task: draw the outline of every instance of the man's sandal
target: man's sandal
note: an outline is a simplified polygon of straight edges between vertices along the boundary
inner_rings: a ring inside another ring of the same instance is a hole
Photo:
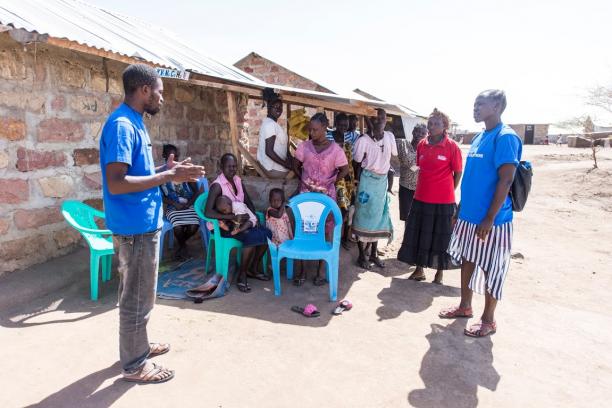
[[[151,363],[147,370],[147,364],[144,365],[140,370],[133,374],[125,375],[124,373],[123,379],[124,381],[137,383],[142,384],[153,384],[162,383],[171,380],[175,375],[174,370],[170,370],[154,363]]]
[[[170,351],[170,344],[166,343],[150,343],[150,351],[148,356],[149,358],[154,357],[165,354]]]
[[[485,337],[496,333],[496,323],[495,321],[487,323],[481,321],[472,325],[468,328],[464,329],[464,333],[466,336],[478,338]]]
[[[466,318],[473,318],[473,311],[471,307],[463,308],[457,306],[453,306],[440,311],[438,316],[443,319]]]

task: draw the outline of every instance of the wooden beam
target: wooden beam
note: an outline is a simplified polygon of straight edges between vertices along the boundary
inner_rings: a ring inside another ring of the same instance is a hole
[[[235,85],[212,81],[193,79],[190,78],[185,82],[200,86],[218,89],[228,91],[247,94],[250,97],[257,99],[261,99],[261,90],[257,88],[250,88],[245,86]]]
[[[308,97],[284,94],[281,92],[283,101],[294,103],[299,105],[317,108],[321,108],[348,113],[352,113],[362,115],[366,114],[375,115],[376,113],[375,109],[366,105],[361,106],[357,105],[346,104],[341,102],[334,102],[317,99]]]
[[[233,152],[238,159],[238,174],[242,174],[242,166],[241,153],[239,149],[239,132],[238,128],[237,119],[236,94],[231,91],[226,91],[227,96],[228,110],[229,121],[230,129],[230,138],[233,150]]]
[[[270,177],[266,171],[259,163],[250,153],[245,147],[239,144],[238,147],[239,149],[242,154],[253,167],[259,175],[260,177],[269,178],[271,178]]]
[[[329,101],[318,99],[312,97],[292,95],[281,90],[280,94],[284,102],[308,107],[323,108],[348,113],[352,113],[360,115],[367,115],[374,116],[376,113],[375,109],[360,102],[356,105],[346,103]],[[229,91],[244,93],[255,99],[261,99],[261,90],[258,88],[252,88],[245,86],[229,84],[206,80],[190,79],[186,82],[196,85]]]

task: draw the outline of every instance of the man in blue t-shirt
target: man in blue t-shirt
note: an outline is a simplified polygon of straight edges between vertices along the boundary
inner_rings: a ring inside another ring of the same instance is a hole
[[[159,186],[168,182],[194,182],[204,174],[204,167],[192,165],[189,159],[176,163],[172,154],[165,165],[155,169],[152,154],[152,145],[142,117],[145,112],[151,115],[158,113],[163,103],[163,83],[154,68],[140,64],[127,66],[123,73],[124,101],[108,118],[103,128],[100,140],[100,160],[102,175],[103,199],[107,226],[113,233],[113,241],[119,264],[120,359],[123,370],[123,378],[127,381],[143,383],[158,383],[167,381],[174,377],[174,372],[151,362],[147,358],[167,352],[170,348],[169,344],[149,343],[146,326],[154,304],[158,269],[160,229],[162,225],[162,201]]]
[[[496,325],[494,314],[497,303],[501,298],[503,286],[510,263],[513,213],[509,193],[516,169],[520,162],[522,154],[522,141],[514,131],[502,123],[501,116],[507,105],[505,93],[500,90],[488,90],[479,94],[474,104],[474,118],[476,122],[484,122],[485,130],[476,136],[468,153],[461,186],[461,200],[448,252],[456,262],[461,263],[461,305],[442,310],[439,315],[442,318],[473,317],[471,304],[473,291],[485,295],[485,309],[479,322],[465,329],[465,334],[474,337],[482,337],[495,333]]]

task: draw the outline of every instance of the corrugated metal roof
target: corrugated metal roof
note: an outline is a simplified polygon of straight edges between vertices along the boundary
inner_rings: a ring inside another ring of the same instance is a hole
[[[74,0],[3,0],[0,4],[0,23],[9,26],[40,34],[47,34],[51,37],[73,41],[83,45],[139,59],[170,68],[190,71],[227,80],[253,85],[265,85],[262,81],[230,65],[223,64],[183,44],[180,38],[171,32],[131,17],[124,16],[114,12],[107,11],[86,3]]]
[[[414,113],[401,106],[383,101],[374,101],[357,94],[341,95],[269,84],[231,65],[225,65],[183,44],[181,39],[168,30],[147,23],[135,18],[108,11],[78,0],[3,0],[0,4],[0,32],[3,25],[60,39],[65,39],[86,46],[149,62],[161,66],[184,71],[189,71],[258,88],[269,87],[322,100],[339,102],[350,105],[361,103],[374,107],[381,107],[393,110],[397,114],[413,115]]]

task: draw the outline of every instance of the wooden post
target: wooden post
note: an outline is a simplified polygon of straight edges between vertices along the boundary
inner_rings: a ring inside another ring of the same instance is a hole
[[[234,155],[237,157],[238,173],[240,175],[242,175],[242,161],[241,152],[239,148],[239,133],[237,121],[237,117],[236,96],[234,92],[230,91],[226,91],[227,97],[228,109],[228,113],[230,129],[230,138]]]
[[[364,117],[362,116],[360,116],[359,119],[360,133],[363,134],[364,132]]]

